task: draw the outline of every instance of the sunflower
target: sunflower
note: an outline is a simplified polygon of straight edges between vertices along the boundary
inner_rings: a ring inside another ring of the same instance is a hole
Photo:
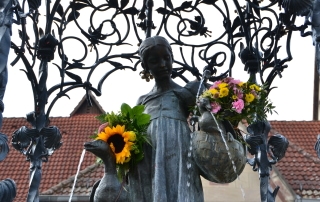
[[[107,126],[104,130],[100,132],[96,138],[104,141],[108,143],[115,154],[116,158],[116,163],[118,164],[122,164],[129,161],[131,156],[131,152],[130,151],[134,142],[136,139],[136,134],[132,131],[125,131],[125,125],[121,126],[122,125],[118,125],[115,127],[110,128],[112,127]]]

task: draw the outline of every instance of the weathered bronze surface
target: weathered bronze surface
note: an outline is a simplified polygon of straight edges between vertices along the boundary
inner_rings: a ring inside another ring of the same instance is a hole
[[[126,50],[126,45],[135,45],[141,43],[145,38],[154,35],[162,35],[167,37],[177,49],[180,55],[171,61],[176,65],[172,69],[171,77],[181,79],[187,83],[186,88],[180,87],[171,82],[166,82],[171,88],[173,94],[162,97],[180,101],[188,101],[189,97],[181,93],[193,85],[185,75],[189,72],[193,77],[199,80],[203,77],[201,69],[209,70],[211,74],[208,81],[215,81],[228,75],[232,77],[232,71],[240,45],[240,56],[245,68],[250,74],[250,78],[254,81],[260,79],[261,83],[268,85],[268,92],[272,89],[272,83],[275,78],[282,75],[283,70],[288,67],[286,63],[292,59],[290,47],[292,33],[297,30],[303,37],[313,35],[314,43],[316,47],[316,64],[319,68],[319,49],[318,45],[319,25],[319,0],[309,0],[235,1],[224,0],[218,1],[187,1],[181,2],[169,0],[160,1],[144,0],[140,6],[136,1],[122,1],[112,0],[99,2],[86,0],[74,0],[65,6],[61,0],[45,1],[46,13],[39,13],[40,0],[23,0],[21,6],[17,0],[1,0],[0,5],[0,98],[0,115],[4,108],[2,101],[6,80],[6,68],[10,36],[9,28],[13,22],[19,26],[19,30],[12,33],[20,37],[20,41],[11,42],[11,48],[17,54],[11,65],[22,62],[26,74],[31,84],[34,97],[34,109],[27,116],[33,128],[39,131],[48,127],[49,123],[49,114],[54,104],[61,98],[67,96],[70,91],[77,88],[84,88],[87,92],[93,91],[97,96],[101,95],[104,81],[114,72],[125,69],[130,69],[136,71],[140,64],[137,50],[117,52],[114,47],[121,46]],[[60,82],[53,86],[47,88],[48,69],[49,65],[57,68],[60,74]],[[68,40],[81,44],[83,48],[83,55],[73,57],[66,49]],[[98,82],[97,86],[93,86],[92,75],[99,65],[103,65],[106,70]],[[32,140],[40,155],[44,151],[45,137],[41,136]],[[36,201],[40,179],[30,189],[30,201]],[[72,70],[85,70],[90,70],[84,80]],[[282,40],[287,45],[283,58],[278,53]],[[297,16],[305,16],[305,22],[301,25],[294,24]],[[38,20],[40,15],[45,16],[45,28],[40,25]],[[41,165],[42,157],[32,154],[37,165]],[[212,10],[207,18],[202,11],[203,6]],[[72,30],[73,35],[69,37],[66,33],[71,24],[76,28]],[[86,24],[81,17],[87,13],[90,16],[85,19],[95,23]],[[154,86],[155,93],[147,96],[156,96],[161,95],[158,91],[160,86]],[[91,52],[94,59],[92,63],[85,63]],[[213,12],[220,16],[220,20],[212,19]],[[129,33],[135,34],[135,41],[129,40]],[[186,112],[184,104],[182,113],[173,113],[177,117]],[[160,115],[156,109],[148,109],[153,112],[154,116]],[[198,37],[209,39],[201,44]],[[58,63],[50,63],[54,57],[59,59]],[[34,71],[35,67],[39,67],[38,78]],[[27,20],[33,29],[27,31]],[[119,18],[123,18],[125,23],[116,23]],[[156,24],[156,16],[160,17],[160,23]],[[15,20],[11,21],[12,11],[15,15]],[[234,18],[231,14],[235,9],[237,13]],[[314,33],[306,31],[311,26]],[[186,49],[190,49],[191,54],[187,56]],[[267,193],[264,185],[262,193]],[[101,18],[97,14],[104,12]],[[177,127],[167,128],[173,131]],[[278,12],[278,7],[285,8]],[[222,32],[217,29],[220,24]],[[256,133],[255,137],[264,135]],[[187,136],[183,141],[189,141]],[[126,64],[129,60],[133,64]],[[266,18],[262,13],[267,13]],[[106,17],[108,13],[112,17]],[[264,153],[266,150],[261,146]],[[186,126],[185,122],[180,124]],[[273,21],[277,23],[268,23]]]
[[[218,124],[222,131],[222,134],[221,134],[216,123],[215,123],[210,112],[204,112],[199,120],[199,124],[201,129],[200,131],[195,131],[193,134],[192,146],[193,150],[193,155],[196,162],[202,172],[202,175],[208,180],[218,183],[229,183],[233,181],[239,177],[243,170],[245,166],[246,162],[246,153],[244,145],[234,138],[231,133],[226,131],[223,125],[219,120]],[[221,136],[222,135],[224,136],[225,142]],[[201,128],[202,125],[205,125],[205,127]]]
[[[136,202],[145,201],[191,201],[200,202],[204,200],[202,186],[200,177],[201,175],[210,180],[215,182],[222,183],[230,182],[236,179],[238,175],[242,172],[246,162],[244,149],[241,143],[233,139],[232,135],[227,135],[222,125],[223,130],[222,135],[226,136],[226,144],[222,141],[219,129],[214,130],[208,130],[207,124],[216,125],[211,114],[209,117],[205,111],[200,119],[200,127],[204,127],[205,131],[199,131],[192,134],[187,121],[189,114],[188,107],[195,105],[196,97],[199,88],[204,89],[200,82],[190,82],[184,87],[179,86],[171,78],[173,56],[171,48],[167,40],[162,37],[156,36],[146,39],[140,46],[140,54],[144,69],[148,71],[154,76],[155,84],[151,91],[147,94],[140,97],[137,103],[145,105],[145,113],[151,114],[151,122],[148,128],[148,134],[152,144],[151,145],[145,145],[145,155],[143,160],[138,164],[136,168],[128,172],[128,182],[126,189],[128,192],[128,200]],[[109,150],[103,157],[110,160],[104,160],[107,174],[110,180],[116,181],[108,185],[104,183],[98,186],[99,189],[93,191],[94,201],[101,201],[97,198],[103,198],[108,197],[108,201],[115,197],[122,187],[115,177],[115,159],[110,157],[113,156]],[[86,143],[85,148],[89,151],[96,151],[91,150],[93,143]],[[234,172],[232,161],[234,161],[236,167],[237,173]],[[115,184],[117,191],[109,192]],[[228,145],[231,156],[229,157],[226,147]],[[100,148],[104,148],[105,145],[100,144]],[[92,152],[100,157],[99,153]],[[101,192],[102,186],[105,191]]]

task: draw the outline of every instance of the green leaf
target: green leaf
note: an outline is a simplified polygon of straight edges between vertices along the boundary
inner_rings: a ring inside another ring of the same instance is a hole
[[[97,119],[102,123],[104,123],[108,120],[105,119],[106,115],[107,114],[101,114],[101,115],[94,117]]]
[[[138,162],[142,160],[144,156],[143,153],[140,153],[136,155],[135,161]]]
[[[144,105],[138,105],[132,108],[132,115],[135,116],[142,114],[144,110]]]
[[[103,164],[103,162],[101,158],[97,157],[96,159],[96,163],[99,164]]]
[[[131,116],[132,110],[130,106],[128,104],[124,103],[121,105],[121,112],[124,116],[125,115],[129,114],[131,118]]]
[[[117,164],[117,173],[120,181],[124,177],[126,172],[135,166],[138,162],[142,160],[144,156],[143,147],[144,143],[151,145],[151,143],[146,134],[148,126],[150,122],[150,115],[144,113],[144,105],[138,105],[131,108],[127,103],[122,103],[120,112],[115,113],[112,111],[109,113],[103,114],[96,117],[99,121],[103,123],[108,122],[110,127],[114,127],[119,124],[125,126],[127,131],[134,131],[136,134],[136,141],[134,141],[134,144],[130,150],[132,156],[130,161],[122,164]],[[97,131],[90,137],[94,138]]]
[[[150,117],[152,117],[148,114],[141,114],[136,117],[136,122],[138,126],[142,126],[148,124],[150,121]]]
[[[96,130],[93,135],[90,136],[90,139],[95,139],[98,135],[97,136],[98,132],[97,130]]]

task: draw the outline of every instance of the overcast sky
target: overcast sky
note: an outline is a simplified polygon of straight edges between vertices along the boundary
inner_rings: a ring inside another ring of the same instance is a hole
[[[313,106],[313,91],[314,69],[314,48],[311,36],[304,38],[300,37],[300,33],[295,32],[292,39],[291,50],[293,58],[291,61],[286,63],[289,67],[283,71],[282,78],[277,77],[272,84],[278,87],[271,92],[270,99],[276,107],[278,114],[268,115],[268,120],[312,120]],[[133,106],[140,95],[148,92],[153,87],[153,82],[146,83],[144,80],[140,79],[139,73],[141,69],[137,71],[122,70],[115,73],[109,78],[104,83],[101,97],[97,97],[97,99],[105,111],[118,110],[121,104],[125,102]],[[25,115],[33,110],[33,100],[31,86],[24,72],[19,70],[24,68],[22,63],[19,63],[15,66],[8,66],[9,75],[9,79],[4,99],[5,109],[3,113],[4,117],[25,117]],[[55,105],[52,110],[50,116],[69,116],[86,92],[82,88],[69,93],[71,99],[65,98],[60,99]],[[243,69],[242,63],[237,63],[238,68],[234,68],[233,77],[244,81],[248,79],[248,75]],[[59,82],[59,75],[54,71],[55,67],[49,67],[49,73],[48,84],[50,85]],[[9,63],[13,61],[14,55],[12,49],[9,58]],[[15,31],[12,38],[17,37]],[[78,51],[75,47],[73,51]]]

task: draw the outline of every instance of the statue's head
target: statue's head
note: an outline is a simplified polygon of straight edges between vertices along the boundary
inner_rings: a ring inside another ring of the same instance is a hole
[[[139,48],[139,53],[142,64],[142,66],[144,69],[141,73],[140,71],[141,78],[145,79],[148,81],[154,77],[157,78],[170,77],[172,72],[173,55],[171,47],[169,43],[164,37],[159,36],[155,36],[146,39],[142,42]]]
[[[168,49],[171,54],[172,60],[173,58],[173,56],[172,49],[169,43],[164,37],[160,36],[153,36],[148,38],[143,41],[142,42],[139,47],[139,52],[140,58],[142,63],[145,64],[145,60],[148,56],[149,52],[150,49],[158,45],[164,46],[168,48]]]

